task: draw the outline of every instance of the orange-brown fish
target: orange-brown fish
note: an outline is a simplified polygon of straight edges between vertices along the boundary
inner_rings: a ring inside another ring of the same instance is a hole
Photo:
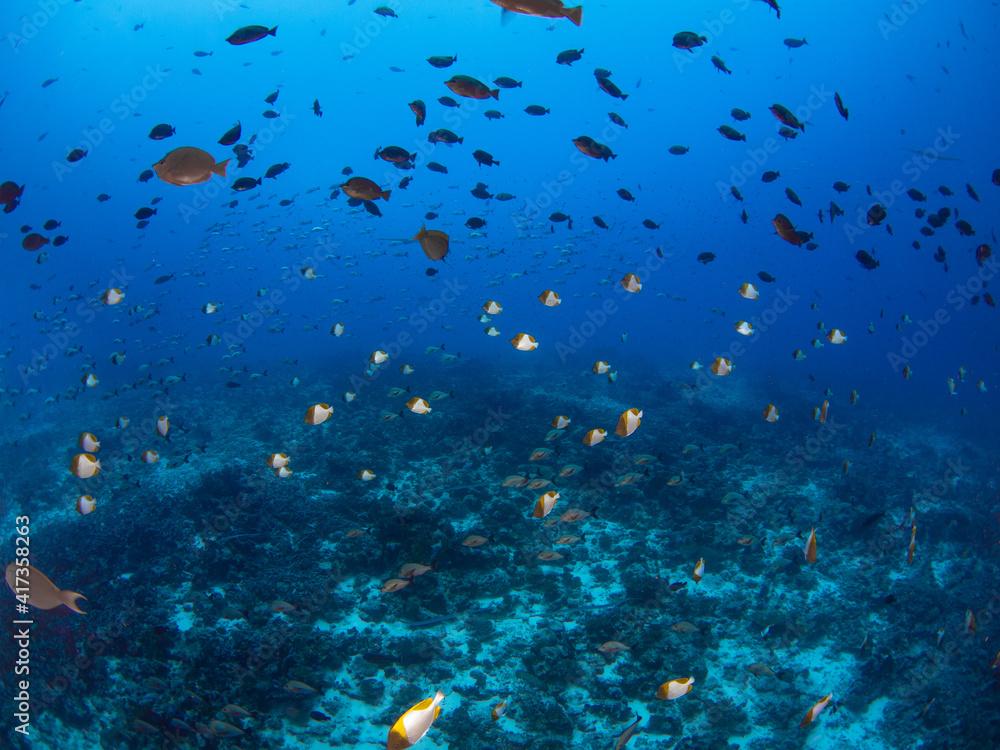
[[[314,695],[319,692],[316,688],[304,682],[297,680],[290,680],[285,683],[285,690],[293,695]]]
[[[565,557],[561,554],[552,550],[544,550],[539,552],[537,556],[539,560],[546,561],[554,561],[559,560]]]
[[[595,428],[588,431],[584,436],[582,441],[584,445],[589,446],[597,445],[605,439],[608,431],[603,428]]]
[[[733,362],[729,359],[721,356],[716,358],[710,366],[710,370],[716,375],[722,377],[730,375],[733,368]]]
[[[582,21],[583,6],[566,7],[561,0],[490,0],[495,4],[507,11],[536,17],[549,18],[566,18],[579,27]]]
[[[389,732],[386,746],[387,750],[404,750],[411,747],[424,737],[441,713],[440,705],[446,696],[438,690],[434,697],[425,699],[416,704],[400,716],[392,726]]]
[[[694,677],[686,677],[669,680],[660,685],[656,693],[657,698],[663,700],[675,700],[687,694],[693,689]]]
[[[705,569],[705,563],[704,558],[699,558],[698,562],[697,562],[692,571],[691,577],[697,584],[701,581],[703,577]]]
[[[630,647],[623,643],[618,641],[611,640],[603,643],[596,649],[600,652],[606,654],[615,654],[630,650]]]
[[[813,527],[808,537],[804,550],[804,556],[807,563],[814,564],[817,559],[817,540],[815,530]]]
[[[510,341],[513,347],[519,351],[532,351],[538,348],[538,342],[533,336],[522,332],[513,337]]]
[[[554,307],[561,304],[561,297],[554,291],[550,289],[544,291],[539,295],[539,299],[542,304],[548,307]]]
[[[93,433],[87,432],[82,432],[79,437],[78,443],[81,450],[87,453],[95,453],[100,451],[101,444],[97,437]]]
[[[321,402],[309,407],[305,415],[304,422],[311,425],[319,425],[326,421],[333,413],[333,407],[326,403]]]
[[[809,710],[800,723],[800,728],[805,727],[812,723],[829,703],[832,698],[832,692],[815,703]]]
[[[209,730],[214,737],[225,738],[239,737],[245,734],[243,730],[227,722],[215,719],[209,723]]]
[[[393,578],[385,581],[380,590],[383,593],[394,593],[406,587],[410,582],[410,580],[406,579]]]
[[[407,563],[400,567],[399,578],[412,580],[414,578],[425,574],[433,569],[431,566],[417,563]]]
[[[439,261],[444,259],[448,255],[450,244],[450,239],[448,234],[442,231],[434,229],[429,230],[423,225],[420,230],[413,238],[420,244],[421,248],[427,257],[433,261]]]
[[[800,232],[794,226],[789,218],[783,214],[779,213],[774,217],[772,223],[778,235],[787,242],[796,246],[800,246],[808,240],[808,234]]]
[[[544,518],[549,515],[560,497],[560,493],[554,490],[551,490],[538,496],[532,513],[532,517],[537,518]]]
[[[763,414],[763,419],[770,423],[778,422],[779,416],[778,408],[773,403],[769,403],[764,409]]]
[[[509,698],[504,698],[491,708],[491,717],[494,722],[502,718],[506,711],[508,704]]]
[[[27,587],[28,599],[26,603],[33,607],[44,610],[50,610],[64,605],[78,614],[86,614],[77,603],[79,599],[87,599],[82,594],[67,590],[61,590],[43,573],[31,565],[20,565],[16,562],[12,562],[6,567],[5,574],[6,582],[13,593],[22,595]]]
[[[82,453],[75,455],[71,462],[70,471],[79,478],[83,479],[87,479],[97,475],[101,470],[101,465],[100,460],[87,453]]]
[[[643,411],[633,407],[621,413],[615,431],[617,436],[626,437],[632,435],[640,426],[643,415]]]
[[[484,546],[489,542],[488,538],[480,535],[470,534],[462,541],[462,545],[469,548],[476,548]]]
[[[642,284],[638,276],[633,273],[627,273],[622,279],[620,283],[625,290],[630,293],[638,293],[642,288]]]
[[[358,176],[354,176],[344,183],[339,186],[349,197],[365,201],[373,201],[379,199],[388,201],[391,194],[391,190],[384,190],[376,183],[370,179]]]
[[[626,745],[638,730],[639,725],[642,721],[641,715],[637,714],[634,722],[626,728],[618,738],[615,745],[614,750],[620,750],[626,746]]]
[[[274,453],[269,456],[266,462],[269,467],[273,469],[278,469],[288,465],[289,463],[289,458],[287,454],[281,453]]]
[[[491,89],[484,83],[470,76],[462,75],[455,75],[444,83],[454,93],[463,97],[481,100],[491,98],[499,99],[499,89]]]
[[[76,503],[76,510],[81,515],[88,515],[96,510],[96,501],[92,496],[84,494],[79,496]]]
[[[207,152],[195,147],[181,147],[171,151],[153,166],[153,170],[161,180],[175,186],[186,186],[208,182],[213,174],[226,178],[226,169],[229,159],[216,163],[215,159]]]

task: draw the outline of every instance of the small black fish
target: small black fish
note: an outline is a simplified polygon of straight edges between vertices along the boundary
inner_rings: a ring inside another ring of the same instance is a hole
[[[313,113],[318,117],[323,117],[323,112],[319,100],[315,99],[312,106]]]
[[[565,50],[559,53],[556,58],[556,63],[571,66],[573,62],[579,61],[583,57],[584,49],[577,50],[573,49]]]
[[[425,219],[428,220],[433,220],[437,218],[438,218],[438,214],[435,212],[428,212],[426,213],[425,214]]]
[[[265,173],[265,178],[275,179],[289,168],[289,163],[285,162],[282,163],[274,164],[267,169]]]
[[[230,388],[240,388],[241,384],[237,382],[233,381],[228,381],[225,385],[225,387]]]
[[[609,228],[605,221],[599,216],[594,216],[593,219],[594,224],[600,228],[605,229],[605,230]]]
[[[280,113],[277,112],[271,109],[263,111],[262,116],[266,119],[275,119],[280,117]]]
[[[240,177],[233,183],[232,188],[235,191],[241,192],[249,190],[260,185],[262,181],[260,178],[256,179],[249,177]]]
[[[279,95],[279,91],[275,90],[264,99],[265,102],[270,105],[273,105],[277,99]]]
[[[425,271],[425,275],[430,276],[434,276],[438,274],[438,270],[434,268],[427,268]]]
[[[219,144],[225,146],[229,146],[238,142],[241,136],[241,123],[238,121],[234,126],[224,133],[222,137],[218,141]]]
[[[776,281],[776,277],[765,271],[760,271],[757,275],[760,280],[766,283],[773,283]]]
[[[857,252],[855,256],[857,261],[865,268],[868,270],[873,270],[880,266],[880,262],[873,257],[870,253],[862,249]]]
[[[457,61],[457,55],[452,56],[432,56],[427,58],[427,62],[433,67],[440,69],[443,69],[449,67]]]
[[[706,265],[710,263],[716,259],[716,254],[709,252],[702,252],[697,256],[697,260],[701,263]]]
[[[163,140],[174,135],[176,131],[174,127],[168,124],[162,123],[153,127],[149,132],[148,137],[153,140]]]
[[[162,275],[158,277],[154,280],[154,284],[157,285],[163,284],[175,279],[175,274],[168,274],[166,275]]]
[[[154,170],[150,169],[146,169],[138,176],[137,181],[144,183],[147,182],[155,176]]]
[[[158,210],[147,207],[142,207],[134,212],[134,217],[139,220],[147,219],[156,214]]]

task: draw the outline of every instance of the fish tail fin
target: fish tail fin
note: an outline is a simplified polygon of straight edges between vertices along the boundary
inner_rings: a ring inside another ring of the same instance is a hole
[[[381,194],[382,199],[386,201],[388,201],[390,197],[392,191],[390,190],[383,190]]]
[[[226,177],[226,168],[231,159],[226,159],[221,162],[216,163],[212,168],[212,172],[217,175],[224,178]]]
[[[499,96],[499,88],[490,90],[490,94],[494,99],[498,100]]]
[[[87,613],[78,607],[77,601],[80,599],[86,600],[86,597],[77,592],[66,590],[61,590],[59,596],[65,606],[77,613],[84,615]]]
[[[419,240],[423,238],[426,234],[426,225],[422,225],[421,229],[419,231],[412,239]]]
[[[381,146],[377,147],[374,153],[374,159],[378,160],[381,150]]]
[[[267,34],[272,36],[276,36],[277,31],[278,27],[276,26],[271,28],[270,28],[267,33]]]
[[[566,8],[566,16],[575,26],[581,26],[582,20],[583,6],[576,6],[571,8]]]

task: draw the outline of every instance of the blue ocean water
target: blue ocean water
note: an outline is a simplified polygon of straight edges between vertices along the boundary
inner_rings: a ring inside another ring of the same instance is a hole
[[[984,748],[998,746],[998,577],[996,221],[1000,172],[996,146],[997,8],[984,2],[585,2],[580,25],[560,15],[560,2],[507,2],[301,2],[37,0],[1,9],[0,245],[6,268],[0,379],[3,558],[12,592],[2,613],[15,648],[3,647],[4,743],[13,747],[472,748]],[[423,227],[449,236],[448,255],[437,260],[414,238]],[[225,177],[176,163],[194,148]],[[428,140],[440,128],[462,140],[452,145]],[[15,639],[29,616],[27,647]],[[235,143],[218,142],[239,122]]]

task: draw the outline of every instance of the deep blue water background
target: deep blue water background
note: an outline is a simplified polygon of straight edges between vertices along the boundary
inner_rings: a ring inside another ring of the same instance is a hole
[[[246,481],[291,498],[275,512],[275,547],[339,538],[352,524],[377,529],[356,548],[340,539],[337,554],[360,583],[321,614],[351,617],[356,591],[371,606],[381,582],[412,549],[392,514],[396,481],[420,488],[415,467],[467,439],[497,405],[518,415],[496,436],[493,457],[476,448],[444,465],[448,480],[490,487],[541,443],[551,417],[546,398],[527,421],[512,403],[514,388],[574,400],[574,430],[614,422],[609,403],[632,403],[648,412],[639,435],[586,454],[575,433],[559,460],[587,462],[587,482],[633,450],[657,452],[660,463],[646,486],[604,492],[616,540],[645,537],[647,523],[674,535],[641,539],[618,568],[647,553],[676,578],[704,553],[729,584],[741,558],[699,548],[734,531],[721,510],[697,529],[703,499],[735,489],[756,494],[744,522],[762,537],[821,525],[822,574],[807,579],[797,539],[781,553],[796,563],[774,576],[795,598],[837,580],[852,607],[871,608],[875,597],[900,592],[877,650],[899,646],[898,664],[920,669],[941,626],[952,642],[972,645],[911,686],[947,687],[958,672],[969,679],[929,714],[928,724],[887,719],[902,735],[944,725],[957,703],[987,681],[987,618],[977,639],[961,639],[964,608],[986,612],[992,479],[983,456],[997,440],[997,309],[965,303],[997,269],[975,265],[975,247],[994,240],[997,205],[996,6],[978,2],[785,2],[781,20],[761,1],[585,3],[584,25],[520,17],[501,24],[499,9],[485,0],[393,3],[399,18],[380,18],[374,2],[85,2],[10,2],[1,9],[0,178],[27,186],[20,208],[0,218],[4,289],[0,413],[13,430],[2,459],[4,518],[23,508],[42,520],[46,571],[89,595],[105,629],[127,586],[106,574],[99,555],[78,552],[132,527],[137,537],[170,528],[187,548]],[[153,613],[145,634],[193,602],[200,622],[163,661],[197,676],[209,656],[185,662],[185,650],[226,638],[205,614],[210,586],[225,587],[233,603],[301,594],[254,557],[256,579],[227,569]],[[484,493],[482,507],[472,507],[424,467],[452,516],[434,516],[422,544],[472,531],[499,532],[498,559],[539,542],[522,517],[503,525],[515,491]],[[256,160],[202,187],[181,188],[135,178],[172,148],[191,144],[228,159],[216,140],[239,119]],[[109,441],[101,513],[80,520],[69,508],[79,489],[63,468],[84,428]],[[377,422],[387,387],[453,391],[428,421]],[[437,103],[451,74],[522,79],[524,87],[452,110]],[[332,197],[346,166],[394,190],[379,219]],[[159,467],[136,467],[130,438],[150,445],[152,419],[166,409],[179,428]],[[71,239],[42,262],[20,247],[22,223],[37,229],[51,217]],[[825,434],[810,419],[828,387],[838,431],[803,467],[786,454]],[[448,261],[432,265],[410,239],[432,209],[441,215],[427,225],[452,234]],[[894,183],[926,193],[926,204],[898,194],[886,203],[894,232],[863,226],[864,211]],[[295,478],[275,489],[259,458],[288,444],[298,448]],[[159,599],[140,547],[114,550],[142,597]],[[867,569],[874,546],[843,510],[884,513],[878,573]],[[785,143],[768,105],[809,108],[805,133]],[[920,545],[911,580],[901,583],[910,503],[920,505]],[[257,539],[255,511],[208,538],[202,562],[245,532]],[[778,211],[815,236],[815,252],[781,241],[770,224]],[[691,384],[725,408],[699,420],[673,390]],[[279,26],[277,36],[238,48],[223,41],[235,28],[254,23]],[[913,209],[948,206],[953,216],[932,238],[921,237]],[[371,159],[376,147],[392,144],[421,154],[412,172]],[[301,410],[324,399],[339,410],[324,432],[303,430]],[[607,143],[618,156],[607,164],[582,157],[571,141],[582,133]],[[899,670],[840,715],[841,732],[873,698],[900,690]],[[291,168],[254,191],[236,194],[228,186],[282,161]],[[387,603],[390,625],[426,617],[416,596]],[[687,367],[733,351],[733,377],[718,380]],[[361,385],[369,353],[381,347],[394,356],[375,387]],[[490,297],[504,304],[497,339],[483,335],[480,305]],[[691,54],[670,47],[671,36],[682,29],[707,35],[710,43]],[[99,521],[61,561],[53,551],[80,521]],[[470,587],[466,558],[452,554],[439,578]],[[594,67],[608,68],[628,100],[611,99],[595,85]],[[794,700],[797,715],[828,688],[801,678]],[[816,630],[815,639],[847,654],[854,632]],[[751,340],[737,336],[733,324],[777,311]],[[115,398],[116,387],[173,375],[187,382],[166,390],[149,383]],[[517,200],[480,202],[468,193],[478,180]],[[464,144],[429,146],[426,134],[439,126],[457,131]],[[372,460],[380,481],[359,490],[354,461]],[[519,330],[536,335],[541,347],[525,355],[506,343]],[[126,288],[126,301],[114,309],[94,301],[109,285]],[[620,375],[617,384],[587,373],[595,359],[609,360]],[[233,404],[247,419],[216,430],[210,420]],[[809,346],[834,326],[848,333],[846,346]],[[617,283],[630,270],[643,277],[642,294],[625,296]],[[162,196],[148,228],[137,230],[132,213]],[[583,47],[584,59],[570,67],[554,64],[558,51]],[[178,134],[159,143],[146,136],[157,122],[175,125]],[[815,218],[833,199],[847,212],[832,225]],[[431,68],[424,58],[451,53],[460,59],[448,71]],[[470,215],[488,219],[484,237],[473,237],[462,225]],[[428,124],[417,129],[407,102],[425,100]],[[559,309],[544,309],[536,296],[550,287],[563,297]],[[681,455],[688,423],[706,452]],[[725,141],[715,130],[726,123],[746,133],[746,143]],[[263,119],[264,97],[278,88],[277,120]],[[424,349],[443,344],[460,362],[448,366]],[[134,419],[121,444],[111,426],[121,413]],[[760,421],[768,401],[783,410],[775,428]],[[160,527],[156,502],[185,509]],[[869,273],[853,257],[862,248],[882,263]],[[274,695],[246,691],[237,698],[262,708]],[[735,293],[749,279],[761,289],[755,304]],[[501,165],[479,168],[470,154],[481,147]],[[942,466],[956,457],[967,462],[959,483]],[[945,386],[961,365],[969,374],[952,397]],[[102,384],[77,394],[81,375],[93,370]],[[961,237],[952,225],[959,216],[975,226],[976,237]],[[897,459],[915,445],[928,447],[914,466]],[[921,320],[947,321],[920,343]],[[331,512],[322,504],[331,485],[344,495]],[[725,194],[741,170],[742,205]],[[553,210],[573,216],[573,228],[548,222]],[[914,375],[904,381],[894,354],[906,356]],[[833,106],[836,90],[851,112],[846,123]],[[683,489],[665,489],[665,478],[686,473]],[[529,103],[552,108],[545,118],[525,115]],[[138,714],[130,703],[115,720],[124,727]],[[65,154],[80,145],[90,153],[69,166]],[[347,389],[363,392],[353,408],[339,401]],[[948,272],[931,257],[938,245],[947,250]],[[135,659],[136,680],[159,666]],[[729,118],[733,106],[753,113],[745,124]],[[405,361],[418,367],[408,382],[395,369]],[[734,73],[725,77],[709,60],[720,55]],[[782,193],[792,187],[806,205],[797,209]],[[427,159],[448,165],[447,176],[428,171]],[[214,317],[199,312],[209,300],[224,305]],[[790,51],[785,37],[806,37],[808,45]],[[882,441],[861,459],[871,429]],[[773,185],[759,181],[764,169],[782,172]],[[170,586],[188,575],[174,559]],[[625,131],[608,122],[612,110],[629,122]],[[343,339],[327,333],[337,320],[348,326]],[[757,625],[737,624],[756,647]],[[249,443],[253,447],[235,460],[226,449]],[[128,352],[122,367],[107,362],[113,351]],[[273,591],[240,590],[262,578]],[[859,467],[841,479],[843,455]],[[716,445],[703,437],[722,418]],[[844,196],[831,189],[836,179],[852,185]],[[676,616],[710,618],[692,606]],[[321,278],[300,278],[310,264]]]
[[[585,304],[600,278],[617,280],[646,249],[662,246],[670,261],[646,289],[687,298],[677,303],[642,294],[622,328],[630,334],[628,354],[665,368],[711,358],[735,339],[730,324],[743,313],[732,290],[761,269],[771,272],[800,299],[738,363],[738,375],[790,387],[810,371],[840,392],[855,386],[890,415],[945,421],[956,410],[943,381],[962,364],[991,384],[996,377],[995,310],[981,306],[956,311],[947,294],[976,273],[972,250],[992,232],[995,103],[983,90],[997,68],[988,43],[996,28],[995,12],[979,3],[929,4],[893,16],[894,4],[846,3],[785,7],[780,23],[762,2],[657,4],[587,4],[584,27],[523,17],[501,26],[498,9],[484,1],[398,7],[399,19],[381,19],[371,3],[232,6],[180,2],[156,9],[128,2],[111,9],[91,3],[57,5],[30,40],[17,14],[36,6],[7,7],[5,28],[26,38],[16,47],[8,36],[3,176],[28,185],[22,208],[5,218],[10,333],[17,352],[7,361],[7,383],[17,385],[16,363],[47,342],[28,318],[33,310],[52,312],[50,296],[100,280],[101,290],[116,268],[130,276],[127,304],[155,300],[162,310],[141,345],[184,331],[169,349],[184,372],[210,377],[222,349],[191,351],[209,332],[228,330],[196,310],[206,300],[222,301],[227,323],[252,307],[256,287],[281,288],[281,267],[298,268],[316,239],[308,228],[323,224],[339,256],[385,249],[379,239],[410,237],[434,205],[442,216],[430,225],[453,233],[454,252],[440,275],[428,279],[414,244],[406,257],[363,257],[348,275],[334,262],[319,269],[326,278],[291,293],[281,309],[291,320],[280,340],[287,354],[326,365],[328,321],[345,318],[360,352],[399,333],[399,320],[434,298],[450,276],[465,285],[462,310],[478,306],[488,280],[517,270],[529,273],[495,291],[508,304],[502,331],[530,330],[544,342],[534,365],[559,366],[546,340],[565,337],[568,326],[543,321],[533,296],[548,286]],[[261,139],[255,162],[229,175],[260,176],[269,164],[288,160],[292,169],[254,193],[236,196],[220,184],[186,190],[135,177],[172,147],[189,144],[207,148],[220,159],[230,154],[214,141],[236,120]],[[868,228],[851,244],[842,227],[870,205],[864,185],[883,191],[896,179],[929,195],[929,209],[949,204],[978,229],[976,238],[962,238],[947,225],[918,252],[909,247],[920,225],[904,195],[889,210],[896,237]],[[378,181],[413,174],[414,184],[383,206],[384,218],[345,214],[343,202],[325,199],[346,164]],[[914,379],[904,385],[885,357],[902,346],[893,326],[903,312],[918,320],[946,308],[953,322],[913,359]],[[523,79],[525,88],[502,92],[499,102],[465,102],[458,112],[436,104],[451,73]],[[72,240],[41,266],[16,246],[19,223],[38,224],[58,217]],[[517,366],[517,353],[492,346],[468,314],[446,337],[450,348]],[[781,142],[766,107],[777,100],[796,110],[818,92],[825,98],[797,141]],[[370,156],[377,145],[398,144],[446,164],[451,173],[400,172]],[[739,223],[740,205],[718,193],[753,150],[767,148],[771,138],[778,147],[742,186],[751,223]],[[776,210],[815,233],[821,248],[810,253],[779,241],[769,223]],[[257,22],[279,26],[278,37],[238,48],[221,41],[235,26]],[[611,144],[619,159],[606,164],[583,159],[569,140],[584,132]],[[735,105],[751,111],[746,144],[725,141],[715,131]],[[957,140],[913,182],[914,150],[932,147],[941,129],[957,134]],[[817,319],[846,330],[851,344],[836,351],[809,349]],[[75,341],[98,355],[122,329],[90,324],[87,314]],[[76,381],[75,362],[62,359],[32,383],[58,389]],[[670,37],[681,28],[707,34],[711,43],[691,55],[671,48]],[[130,341],[128,364],[99,372],[105,385],[128,381],[144,358]],[[630,99],[617,102],[596,89],[592,68],[607,67]],[[466,192],[480,179],[519,198],[508,203],[476,201]],[[458,211],[488,218],[487,239],[467,240]],[[131,213],[157,195],[164,197],[149,228],[136,231]],[[465,145],[428,147],[426,132],[448,126],[465,138]],[[833,198],[848,212],[836,229],[817,224],[815,215]],[[566,242],[574,243],[573,275],[545,272]],[[575,217],[575,231],[548,233],[546,216],[555,209]],[[274,356],[258,335],[242,361],[263,368]],[[185,277],[162,287],[150,286],[153,276],[205,270],[203,289]],[[417,96],[428,102],[428,124],[417,130],[406,103]],[[851,257],[858,248],[874,249],[883,266],[867,273]],[[91,140],[89,156],[65,172],[63,158],[71,147]],[[570,68],[553,64],[557,51],[584,47],[585,58]],[[178,135],[158,144],[145,136],[158,121],[174,124]],[[280,121],[263,120],[264,96],[278,87]],[[451,71],[434,70],[423,61],[430,54],[459,54]],[[501,167],[479,168],[469,154],[477,146],[495,155]],[[518,238],[517,216],[537,217],[536,237]],[[830,97],[841,91],[850,110],[850,122],[841,121]],[[521,111],[530,102],[551,107],[551,116],[533,119]],[[949,274],[929,257],[939,243],[949,251]],[[783,185],[795,188],[807,207],[796,209],[781,194]],[[708,61],[712,53],[721,55],[735,74],[724,77]],[[965,181],[975,185],[984,202],[976,205],[963,193]],[[630,122],[626,132],[607,122],[612,109]],[[808,350],[808,363],[793,363],[789,353],[798,345]],[[760,184],[762,169],[780,170],[779,183]],[[781,39],[807,37],[808,46],[788,51]],[[350,300],[344,311],[328,314],[331,297]],[[672,143],[691,146],[684,158],[665,154]],[[705,249],[719,257],[707,267],[693,259]],[[829,187],[838,178],[853,185],[842,197]],[[613,225],[603,233],[589,222],[596,213]],[[493,106],[507,118],[488,122],[480,113]],[[628,187],[638,202],[625,204],[613,192]],[[298,330],[319,313],[320,333]],[[317,120],[308,109],[319,97],[326,115]],[[943,200],[934,189],[949,184],[957,196]],[[205,195],[204,209],[191,214],[195,193]],[[663,226],[654,232],[639,226],[647,216]],[[92,142],[103,117],[111,132]],[[477,248],[507,249],[489,260]],[[879,327],[874,337],[862,330],[870,319]],[[221,205],[233,197],[241,199],[235,211]],[[420,341],[440,343],[432,328]],[[289,210],[275,203],[297,195]],[[223,222],[222,235],[205,234]]]

